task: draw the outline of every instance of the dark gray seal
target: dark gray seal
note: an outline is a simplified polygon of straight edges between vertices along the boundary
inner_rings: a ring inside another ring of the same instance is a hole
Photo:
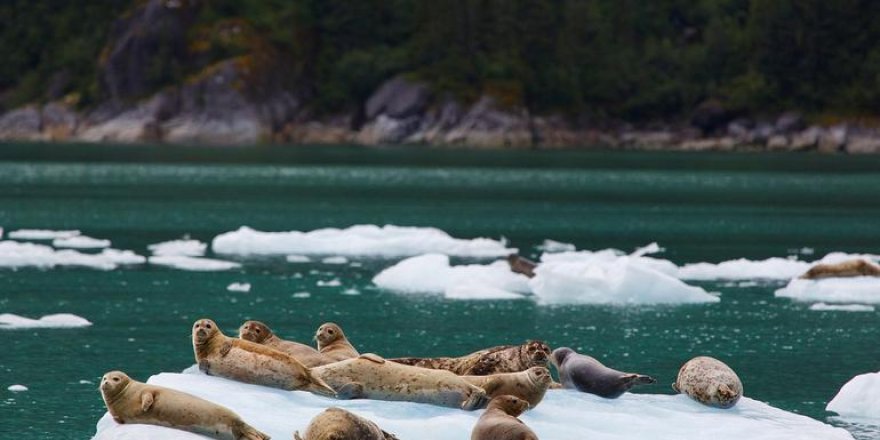
[[[586,355],[579,354],[567,347],[555,349],[551,356],[551,361],[556,366],[563,387],[597,395],[606,398],[616,398],[628,391],[635,385],[652,384],[656,382],[652,377],[633,373],[626,373],[607,367],[594,358]]]

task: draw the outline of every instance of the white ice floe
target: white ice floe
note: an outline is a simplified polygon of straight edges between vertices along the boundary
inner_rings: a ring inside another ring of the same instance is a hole
[[[57,230],[35,229],[19,229],[8,233],[8,239],[31,240],[52,240],[60,238],[68,238],[80,235],[80,230]]]
[[[229,270],[241,267],[239,263],[221,260],[197,257],[193,257],[180,255],[169,255],[165,256],[154,256],[149,258],[149,263],[153,265],[164,266],[182,270],[195,271],[222,271]]]
[[[316,285],[320,287],[338,287],[342,285],[341,281],[338,279],[332,279],[330,280],[320,280],[316,282]]]
[[[529,297],[519,294],[489,286],[478,284],[458,284],[447,288],[444,292],[444,297],[448,299],[471,300],[497,300],[520,299],[524,299]]]
[[[57,248],[95,249],[102,248],[106,248],[111,245],[111,241],[106,239],[99,239],[82,235],[77,235],[77,236],[62,238],[57,238],[53,240],[52,245]]]
[[[576,246],[573,244],[561,242],[549,239],[545,239],[541,245],[537,246],[537,249],[546,252],[550,253],[561,252],[572,252],[576,250]]]
[[[346,257],[340,256],[336,256],[332,257],[328,257],[321,260],[322,263],[327,264],[345,264],[349,262],[349,261]]]
[[[0,329],[19,329],[42,328],[74,328],[92,326],[91,322],[84,318],[76,315],[67,313],[46,315],[38,319],[33,319],[9,313],[0,314]]]
[[[830,278],[814,280],[802,279],[793,279],[783,288],[776,290],[775,296],[791,298],[798,301],[811,302],[819,301],[840,303],[880,304],[880,277],[850,277],[848,278]]]
[[[822,259],[810,262],[799,260],[795,257],[784,258],[774,257],[761,260],[749,260],[743,258],[716,263],[709,263],[705,262],[685,264],[679,268],[676,276],[681,279],[692,280],[735,279],[759,279],[788,280],[799,276],[803,274],[816,264],[832,264],[854,259],[864,259],[876,261],[880,256],[869,254],[851,254],[839,252],[826,254]]]
[[[465,239],[453,238],[443,231],[435,228],[425,227],[405,227],[390,225],[381,226],[371,225],[356,225],[345,229],[329,228],[310,231],[268,232],[257,231],[248,227],[242,227],[236,231],[228,232],[215,237],[212,244],[214,252],[226,254],[257,255],[289,254],[400,257],[417,255],[427,253],[441,253],[455,256],[478,257],[497,257],[512,253],[517,250],[507,248],[502,241],[485,238]]]
[[[451,266],[448,255],[436,254],[426,254],[403,260],[381,272],[372,279],[378,287],[405,293],[424,293],[445,294],[449,291],[448,297],[460,299],[466,291],[492,289],[509,293],[529,293],[528,278],[520,274],[512,273],[506,261],[497,261],[487,265],[478,264]]]
[[[303,255],[287,255],[286,257],[286,261],[292,263],[307,263],[312,261],[310,257]]]
[[[834,412],[845,418],[872,419],[878,424],[880,424],[880,388],[880,372],[863,374],[856,376],[845,384],[827,406],[825,410]]]
[[[199,257],[205,255],[207,244],[197,240],[189,239],[179,239],[152,244],[147,247],[154,256],[184,256]]]
[[[7,388],[9,391],[16,392],[21,392],[28,391],[28,389],[26,386],[19,384],[16,384],[12,385]]]
[[[701,405],[682,395],[625,394],[617,399],[611,400],[566,390],[551,390],[538,406],[519,417],[543,440],[589,439],[594,440],[625,440],[647,438],[654,440],[852,440],[852,436],[846,431],[803,416],[784,411],[745,397],[733,409],[721,410]],[[181,374],[164,373],[150,377],[148,383],[180,390],[222,405],[237,413],[243,420],[276,439],[291,439],[295,430],[302,434],[312,417],[332,406],[341,407],[374,421],[383,429],[402,439],[436,440],[467,439],[482,411],[466,411],[414,403],[361,400],[336,400],[299,391],[291,392],[235,382],[225,379],[194,372]],[[149,425],[117,424],[106,413],[97,423],[95,440],[143,440],[160,438],[166,440],[195,440],[204,438],[183,431]]]
[[[24,243],[12,241],[0,241],[0,267],[20,268],[27,267],[33,267],[46,269],[61,266],[69,266],[86,267],[103,270],[112,270],[120,265],[141,264],[147,260],[143,257],[127,250],[109,249],[104,249],[98,254],[88,254],[69,249],[57,250],[49,246],[32,243]]]
[[[235,292],[243,292],[245,293],[251,291],[251,284],[243,282],[233,282],[227,286],[227,290]]]
[[[821,303],[817,303],[810,306],[809,310],[816,311],[832,311],[855,312],[874,312],[875,308],[874,306],[858,304],[828,304],[823,302]]]

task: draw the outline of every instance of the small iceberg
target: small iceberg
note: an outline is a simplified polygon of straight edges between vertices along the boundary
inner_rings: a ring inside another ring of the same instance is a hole
[[[815,280],[801,279],[797,278],[792,280],[783,288],[776,290],[775,296],[790,298],[797,301],[812,302],[819,301],[837,303],[880,304],[880,277],[850,277],[846,278],[828,278]]]
[[[576,251],[576,246],[573,244],[561,242],[549,239],[545,239],[541,245],[537,246],[538,250],[549,253],[564,252],[571,252]]]
[[[8,233],[8,239],[29,240],[51,240],[63,238],[70,238],[81,234],[80,230],[58,230],[36,229],[19,229]]]
[[[82,235],[78,235],[76,236],[61,238],[57,238],[53,240],[52,245],[57,248],[95,249],[106,248],[111,245],[111,240],[99,239]]]
[[[875,424],[880,425],[880,389],[880,372],[858,375],[843,385],[835,397],[826,405],[826,410],[834,412],[847,419],[872,419]]]
[[[817,303],[810,306],[809,310],[816,311],[832,311],[855,312],[874,312],[875,308],[874,306],[858,304],[828,304],[823,302],[821,303]]]
[[[62,266],[68,266],[85,267],[102,270],[113,270],[120,265],[141,264],[145,262],[145,258],[130,251],[108,248],[97,254],[88,254],[69,249],[57,250],[49,246],[33,243],[26,243],[11,241],[0,241],[0,267],[16,268],[31,267],[46,269]]]
[[[182,270],[193,271],[224,271],[234,269],[241,267],[239,263],[221,260],[197,257],[193,257],[181,255],[169,255],[165,256],[154,256],[149,258],[149,263],[153,265],[164,266]]]
[[[233,282],[226,287],[228,291],[248,293],[251,289],[251,284],[243,282]]]
[[[381,272],[372,279],[377,287],[404,293],[416,293],[445,294],[451,292],[450,298],[463,299],[464,292],[489,289],[511,293],[529,293],[528,278],[520,274],[512,273],[506,261],[497,261],[487,265],[478,264],[451,266],[449,256],[441,254],[426,254],[403,260]]]
[[[10,386],[6,389],[9,391],[16,392],[21,392],[28,391],[28,389],[26,386],[19,384],[15,384]]]
[[[8,313],[0,314],[0,329],[21,329],[44,328],[75,328],[91,326],[93,324],[86,319],[76,315],[67,313],[46,315],[38,319],[32,319],[17,315]]]
[[[745,397],[734,408],[723,411],[701,405],[682,395],[625,394],[618,399],[610,400],[587,394],[564,390],[550,390],[540,405],[519,417],[543,440],[589,439],[594,440],[626,440],[646,438],[653,440],[853,440],[848,432],[807,417],[784,411]],[[291,392],[242,383],[194,372],[182,374],[164,373],[149,377],[148,383],[180,390],[227,407],[241,416],[243,420],[276,439],[291,439],[294,431],[303,432],[311,418],[331,406],[340,407],[372,420],[382,428],[402,439],[436,440],[467,439],[483,410],[470,412],[416,403],[366,400],[336,400],[298,391]],[[164,440],[193,440],[205,438],[182,431],[150,425],[117,424],[106,413],[97,423],[95,440],[150,440],[160,438]]]
[[[336,256],[332,257],[328,257],[321,260],[322,264],[332,264],[336,265],[341,264],[345,264],[349,262],[349,261],[346,257],[340,256]]]
[[[343,229],[329,228],[310,231],[264,232],[245,227],[219,235],[214,238],[212,245],[214,252],[222,254],[253,255],[283,255],[288,254],[397,257],[404,257],[429,253],[441,253],[452,256],[471,257],[497,257],[507,255],[516,251],[506,247],[502,241],[485,238],[465,239],[454,238],[439,229],[428,227],[405,227],[390,225],[381,226],[373,225],[356,225]]]
[[[717,264],[704,262],[687,264],[679,268],[677,277],[688,280],[707,280],[726,279],[730,280],[753,279],[786,280],[799,276],[804,273],[811,267],[813,263],[784,258],[775,257],[762,260],[749,260],[744,258],[725,261]]]
[[[197,240],[189,239],[181,239],[162,242],[149,245],[148,250],[155,256],[186,256],[197,257],[205,255],[207,244]]]
[[[287,255],[286,257],[286,261],[290,263],[307,263],[312,261],[310,257],[303,255]]]

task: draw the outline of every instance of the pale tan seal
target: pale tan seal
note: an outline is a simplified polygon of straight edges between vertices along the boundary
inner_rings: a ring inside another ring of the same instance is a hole
[[[656,382],[652,377],[639,374],[622,372],[608,367],[592,357],[577,353],[566,346],[553,351],[551,358],[559,373],[560,381],[563,387],[597,395],[607,398],[616,398],[628,391],[635,385],[652,384]]]
[[[208,374],[248,383],[290,390],[305,390],[325,395],[335,395],[334,389],[312,375],[309,369],[291,356],[275,349],[248,341],[225,336],[213,320],[202,319],[195,322],[192,332],[194,354],[200,370]]]
[[[319,352],[327,358],[334,362],[358,357],[359,353],[347,339],[340,326],[332,322],[328,322],[321,325],[316,332],[315,337]]]
[[[200,434],[219,439],[244,440],[267,440],[271,438],[247,424],[234,412],[222,406],[180,391],[135,381],[121,371],[110,371],[101,378],[100,390],[109,413],[118,424],[147,424],[168,427]]]
[[[448,370],[458,375],[475,375],[479,376],[492,374],[520,372],[536,366],[548,367],[550,352],[549,346],[541,341],[533,340],[521,345],[496,346],[459,357],[422,358],[410,357],[389,359],[391,361],[403,364],[425,368]]]
[[[818,264],[809,269],[807,272],[800,276],[801,279],[818,279],[838,277],[850,277],[869,276],[880,277],[880,266],[864,259],[853,259],[838,263],[830,264]]]
[[[493,398],[484,413],[478,420],[471,433],[471,440],[538,440],[537,435],[517,417],[529,408],[529,404],[525,401],[514,396],[504,395]]]
[[[692,359],[684,364],[679,371],[676,382],[672,386],[676,392],[683,393],[700,403],[713,407],[724,408],[734,407],[743,394],[743,386],[739,378],[731,368],[719,360],[710,357],[700,356]]]
[[[355,399],[360,398],[380,400],[417,402],[470,410],[482,407],[487,401],[485,391],[448,371],[426,369],[389,362],[375,354],[365,354],[355,358],[337,362],[311,369],[312,374],[337,390],[337,397],[344,399]]]
[[[334,361],[323,355],[316,349],[311,346],[292,341],[288,341],[280,338],[265,324],[261,322],[253,320],[244,322],[239,330],[239,338],[266,346],[291,355],[307,367],[321,366]]]
[[[297,431],[294,435],[294,440],[399,440],[396,436],[383,430],[373,422],[343,409],[335,407],[331,407],[314,417],[309,424],[302,438]]]
[[[552,384],[552,378],[548,369],[544,367],[533,367],[525,371],[514,373],[502,373],[485,376],[460,376],[465,380],[484,389],[488,396],[492,398],[504,395],[512,395],[528,402],[532,409],[539,404]]]

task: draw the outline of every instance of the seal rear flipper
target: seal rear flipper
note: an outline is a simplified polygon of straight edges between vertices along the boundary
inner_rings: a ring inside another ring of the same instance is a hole
[[[340,387],[336,394],[337,398],[345,400],[365,398],[363,385],[359,383],[355,382],[347,383]]]
[[[303,440],[301,436],[300,436],[298,431],[295,431],[294,436],[294,440]]]
[[[332,397],[337,397],[337,391],[321,379],[310,374],[309,373],[308,378],[309,383],[305,385],[302,389],[321,395]]]
[[[386,431],[383,430],[381,431],[385,439],[386,440],[399,440],[398,437],[393,434],[389,433]]]
[[[676,381],[675,383],[671,384],[672,389],[677,393],[681,393],[681,391],[678,386]]]
[[[656,381],[653,377],[644,375],[634,374],[630,374],[626,376],[630,382],[634,385],[639,385],[652,384],[656,382]]]
[[[366,353],[361,355],[357,358],[368,360],[379,364],[383,364],[387,361],[386,360],[380,356],[374,353]]]
[[[237,436],[236,440],[270,440],[271,438],[269,435],[265,434],[250,426],[243,422],[239,429],[240,431]]]

